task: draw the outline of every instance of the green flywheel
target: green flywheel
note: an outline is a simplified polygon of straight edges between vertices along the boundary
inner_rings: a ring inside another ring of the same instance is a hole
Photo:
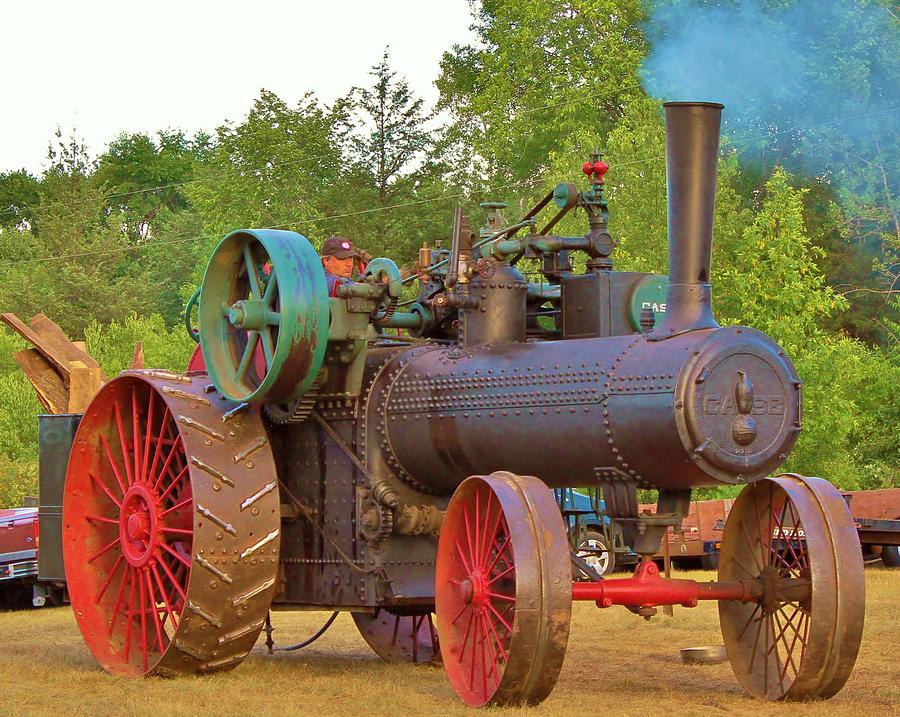
[[[301,396],[313,383],[322,365],[327,344],[329,313],[325,274],[319,256],[306,238],[295,232],[276,230],[237,230],[225,237],[212,253],[202,281],[199,310],[200,345],[209,376],[217,390],[229,400],[258,404],[291,401]]]

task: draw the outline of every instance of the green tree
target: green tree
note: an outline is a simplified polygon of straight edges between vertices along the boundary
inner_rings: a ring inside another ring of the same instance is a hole
[[[22,170],[0,173],[0,231],[15,229],[24,225],[34,228],[34,209],[40,199],[40,181],[23,168]]]
[[[98,158],[93,180],[109,195],[109,210],[121,214],[129,238],[134,243],[151,238],[153,222],[166,210],[172,213],[185,210],[188,206],[184,188],[193,178],[196,163],[202,161],[210,151],[210,136],[200,133],[190,140],[181,131],[159,131],[155,140],[145,134],[120,134]]]
[[[620,119],[626,98],[641,95],[637,71],[646,49],[639,23],[645,18],[641,0],[573,0],[564,4],[529,0],[488,0],[473,4],[477,42],[471,45],[457,45],[443,56],[438,86],[441,93],[440,108],[452,114],[458,135],[467,138],[476,166],[495,181],[522,181],[543,173],[551,155],[574,146],[585,156]]]
[[[291,107],[274,93],[264,90],[255,101],[246,119],[235,127],[227,123],[218,128],[215,146],[204,163],[198,167],[195,182],[185,186],[186,195],[201,219],[204,232],[196,247],[199,274],[209,253],[222,235],[234,229],[252,227],[271,227],[297,230],[315,240],[340,173],[342,161],[338,139],[346,119],[343,108],[327,109],[311,94],[304,95],[295,107]]]
[[[385,50],[381,61],[370,70],[374,81],[372,87],[355,87],[345,100],[350,111],[350,130],[349,137],[356,171],[362,170],[369,178],[374,189],[378,207],[382,209],[395,202],[403,189],[409,189],[409,183],[397,181],[409,174],[415,162],[422,159],[424,153],[432,143],[432,137],[426,126],[429,119],[423,108],[424,101],[413,94],[406,79],[397,75],[390,65],[389,51]],[[384,245],[387,232],[387,218],[383,210],[376,215],[377,234],[375,238],[379,244]]]
[[[58,131],[55,143],[51,144],[48,155],[50,165],[41,180],[39,204],[32,209],[36,228],[3,235],[4,261],[0,263],[0,305],[6,310],[29,316],[40,311],[49,315],[73,337],[78,337],[91,320],[107,321],[123,316],[138,304],[139,289],[129,279],[130,259],[127,255],[128,242],[120,227],[107,220],[105,197],[91,180],[92,163],[84,146],[72,137],[64,141]]]

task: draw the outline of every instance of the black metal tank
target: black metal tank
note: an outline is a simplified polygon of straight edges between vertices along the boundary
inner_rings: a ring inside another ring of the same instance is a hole
[[[502,263],[489,277],[479,277],[468,286],[459,345],[422,347],[405,351],[374,381],[368,413],[388,465],[407,482],[429,492],[450,493],[468,475],[504,470],[538,475],[548,486],[586,486],[619,482],[672,491],[707,485],[751,482],[771,472],[786,459],[796,441],[801,425],[800,380],[784,351],[764,333],[744,327],[719,328],[711,312],[710,266],[721,105],[710,103],[670,103],[666,105],[670,284],[664,321],[651,333],[544,341],[525,341],[524,308],[526,284],[517,270]],[[597,284],[610,281],[598,265]],[[600,307],[587,305],[585,314],[600,313]],[[584,283],[585,275],[567,279]]]

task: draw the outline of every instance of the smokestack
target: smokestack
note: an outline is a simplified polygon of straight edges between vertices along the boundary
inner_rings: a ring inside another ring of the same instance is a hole
[[[711,311],[710,267],[716,186],[716,178],[722,104],[705,102],[670,102],[665,104],[667,153],[667,195],[669,262],[669,285],[667,293],[667,311],[661,325],[647,338],[659,340],[693,330],[719,327]]]

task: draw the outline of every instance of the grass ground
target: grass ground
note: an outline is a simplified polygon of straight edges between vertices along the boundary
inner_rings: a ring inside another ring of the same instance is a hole
[[[69,608],[0,612],[0,712],[10,715],[120,716],[231,715],[377,716],[384,715],[475,715],[458,701],[440,668],[385,664],[373,655],[346,614],[315,644],[299,652],[267,656],[262,640],[241,666],[231,673],[195,678],[137,680],[111,677],[98,667],[83,642]],[[855,672],[842,692],[826,703],[766,704],[744,697],[728,665],[684,666],[677,650],[682,647],[721,643],[715,604],[703,604],[694,610],[675,608],[675,620],[660,616],[648,623],[618,607],[601,611],[589,604],[575,604],[567,658],[556,689],[541,707],[515,710],[490,710],[490,714],[526,714],[534,717],[590,715],[754,715],[876,716],[900,713],[900,572],[869,567],[867,573],[867,608],[865,634]],[[301,640],[319,628],[328,613],[275,613],[276,639],[284,643]],[[694,572],[689,577],[711,579],[712,573]]]

